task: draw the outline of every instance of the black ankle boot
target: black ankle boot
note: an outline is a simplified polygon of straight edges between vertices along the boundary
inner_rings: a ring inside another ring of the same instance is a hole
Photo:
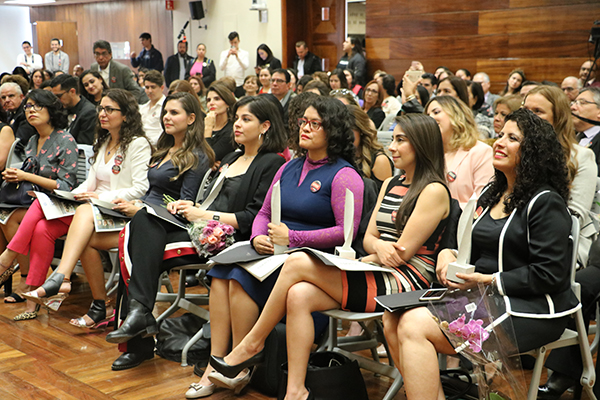
[[[559,399],[566,390],[575,385],[578,384],[577,380],[570,377],[562,373],[554,372],[548,379],[546,383],[538,388],[538,400],[555,400]]]
[[[139,335],[143,338],[158,334],[158,326],[156,321],[150,310],[142,304],[133,298],[130,302],[128,314],[120,328],[108,334],[105,340],[110,343],[123,343],[134,337]]]

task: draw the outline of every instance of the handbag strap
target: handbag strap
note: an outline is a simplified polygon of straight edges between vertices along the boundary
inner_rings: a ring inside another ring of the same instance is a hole
[[[199,208],[199,209],[203,210],[207,210],[209,206],[213,203],[222,188],[225,178],[225,176],[229,166],[225,165],[221,170],[221,171],[207,198],[203,201]]]

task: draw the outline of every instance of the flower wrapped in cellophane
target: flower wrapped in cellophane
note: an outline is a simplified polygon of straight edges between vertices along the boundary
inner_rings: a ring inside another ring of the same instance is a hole
[[[199,220],[188,225],[188,231],[191,241],[197,252],[202,257],[208,258],[217,254],[234,243],[234,237],[235,229],[230,225],[214,220]]]
[[[450,290],[441,301],[429,303],[428,307],[440,327],[458,354],[473,364],[473,370],[477,380],[477,386],[479,393],[479,399],[510,399],[514,400],[527,398],[527,394],[524,376],[517,348],[515,335],[511,320],[506,312],[504,300],[502,296],[492,291],[489,286],[480,285],[467,291],[455,290]]]

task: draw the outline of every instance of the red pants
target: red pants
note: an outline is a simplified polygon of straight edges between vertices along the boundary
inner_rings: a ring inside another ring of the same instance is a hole
[[[36,199],[26,213],[15,235],[6,248],[26,256],[29,252],[30,262],[30,266],[26,281],[27,285],[40,286],[45,282],[49,268],[53,258],[56,239],[66,234],[73,218],[72,216],[49,220],[46,219],[37,199]]]

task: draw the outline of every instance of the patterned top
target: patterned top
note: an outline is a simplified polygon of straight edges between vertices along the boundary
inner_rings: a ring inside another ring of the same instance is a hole
[[[62,190],[71,191],[77,183],[77,172],[78,152],[77,145],[73,137],[69,134],[61,130],[54,130],[43,144],[38,156],[37,149],[39,135],[37,133],[30,138],[25,149],[25,154],[27,158],[37,159],[39,166],[39,171],[38,175],[57,181],[57,189]]]
[[[396,216],[398,209],[411,185],[404,184],[405,175],[393,177],[387,187],[387,191],[383,199],[380,207],[377,213],[376,224],[381,240],[393,242],[398,240],[400,236],[395,226]],[[412,258],[407,263],[413,265],[423,274],[430,273],[432,278],[435,274],[435,263],[441,238],[447,223],[449,217],[445,217],[438,225],[434,231]]]

